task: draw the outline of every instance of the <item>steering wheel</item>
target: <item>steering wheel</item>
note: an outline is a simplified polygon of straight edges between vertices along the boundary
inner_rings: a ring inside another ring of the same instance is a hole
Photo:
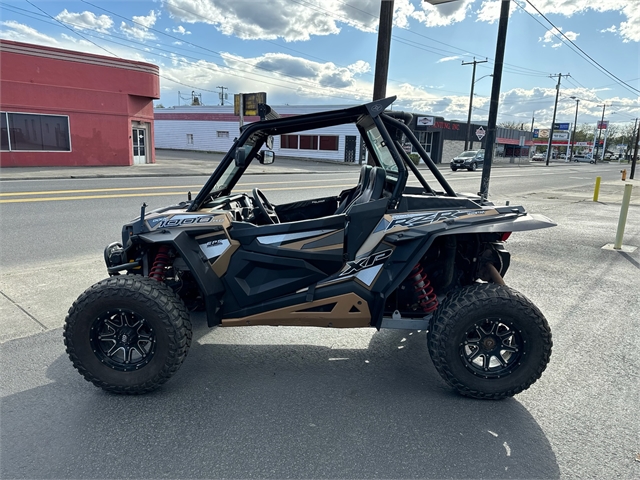
[[[268,222],[272,224],[276,224],[280,223],[279,219],[272,204],[269,202],[263,192],[261,192],[258,188],[254,188],[252,192],[253,199],[263,217],[268,220]]]

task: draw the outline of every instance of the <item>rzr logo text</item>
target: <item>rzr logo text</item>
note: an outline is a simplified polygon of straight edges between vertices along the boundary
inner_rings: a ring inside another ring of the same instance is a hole
[[[449,219],[453,219],[462,216],[484,214],[484,210],[479,210],[477,211],[442,211],[428,214],[408,215],[394,216],[393,219],[385,229],[388,230],[397,226],[414,227],[422,225],[429,224]]]

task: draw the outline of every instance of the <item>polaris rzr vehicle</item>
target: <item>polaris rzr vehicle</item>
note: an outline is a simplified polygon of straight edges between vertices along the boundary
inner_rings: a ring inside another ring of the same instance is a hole
[[[123,227],[121,242],[107,245],[104,254],[109,277],[86,290],[70,308],[63,333],[67,351],[73,364],[87,380],[108,391],[132,395],[151,391],[170,379],[185,359],[192,339],[190,311],[204,310],[209,327],[233,327],[262,325],[425,330],[433,365],[446,382],[463,395],[496,400],[524,391],[540,377],[550,358],[552,344],[549,326],[541,311],[521,294],[506,286],[503,280],[511,259],[503,244],[511,233],[554,226],[548,218],[528,214],[522,206],[496,206],[477,195],[455,193],[408,127],[412,115],[388,110],[395,97],[345,109],[281,118],[264,104],[265,119],[244,126],[237,140],[195,198],[152,211],[141,208],[140,216]],[[258,188],[245,193],[236,188],[251,162],[274,163],[273,137],[344,124],[356,124],[368,156],[356,185],[333,196],[273,205]],[[428,168],[420,171],[402,147],[408,142]]]

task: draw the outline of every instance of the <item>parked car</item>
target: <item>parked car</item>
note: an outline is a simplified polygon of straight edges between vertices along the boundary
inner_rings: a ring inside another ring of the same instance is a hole
[[[484,150],[483,149],[479,150],[475,150],[467,151],[463,152],[451,160],[450,164],[451,170],[456,171],[460,169],[464,168],[470,171],[475,171],[478,166],[482,166],[484,162]]]
[[[544,153],[537,153],[533,155],[532,160],[533,161],[545,161],[546,159],[546,154]]]
[[[595,162],[591,154],[576,154],[572,157],[574,162],[578,162],[589,163],[594,164]]]

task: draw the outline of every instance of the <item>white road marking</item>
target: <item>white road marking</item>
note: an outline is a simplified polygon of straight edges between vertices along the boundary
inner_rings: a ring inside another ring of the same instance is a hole
[[[506,451],[507,457],[510,457],[511,455],[511,450],[506,441],[505,443],[504,441],[503,445]]]

